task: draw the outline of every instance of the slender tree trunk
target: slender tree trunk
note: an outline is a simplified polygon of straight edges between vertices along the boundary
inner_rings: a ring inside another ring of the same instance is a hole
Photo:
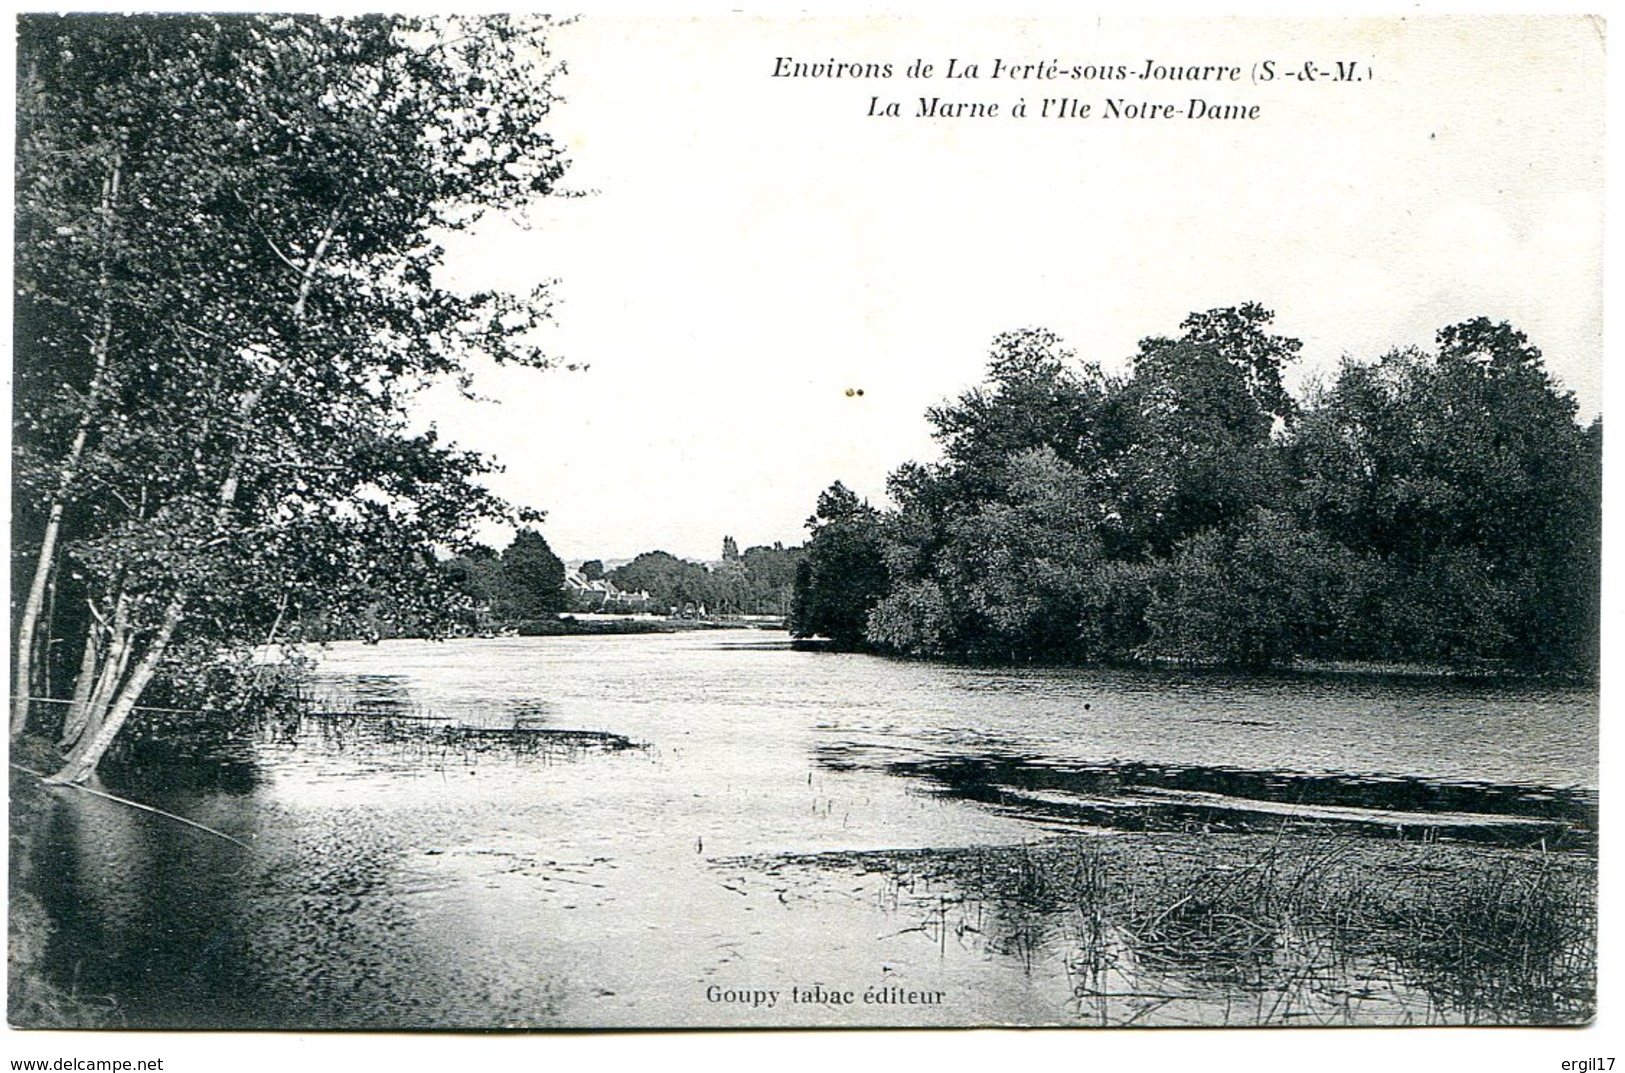
[[[30,710],[29,689],[35,678],[36,638],[47,585],[55,566],[66,501],[77,481],[86,445],[105,389],[112,328],[109,251],[113,213],[120,182],[120,164],[116,157],[109,175],[104,181],[101,206],[103,222],[103,251],[100,278],[101,315],[97,334],[92,343],[93,369],[85,403],[47,511],[47,518],[34,573],[19,623],[13,679],[15,694],[9,731],[14,738],[26,729]]]
[[[112,622],[106,627],[107,639],[100,653],[98,665],[93,669],[89,688],[84,691],[85,700],[83,706],[70,709],[69,726],[65,726],[62,744],[66,747],[74,747],[101,724],[126,672],[134,643],[134,632],[128,623],[128,598],[121,594],[116,604]],[[76,698],[83,687],[76,687]]]
[[[166,607],[158,629],[139,660],[119,689],[110,707],[93,731],[88,730],[69,754],[62,769],[44,780],[49,784],[83,783],[91,777],[104,754],[118,735],[161,662],[184,611],[188,595],[183,591],[175,595]]]
[[[53,636],[55,629],[57,604],[61,575],[60,560],[52,564],[41,621],[44,629],[44,637],[39,649],[39,656],[36,660],[36,674],[35,695],[49,698],[55,696],[55,684],[53,680],[53,667],[56,661],[54,648],[61,640]]]
[[[33,577],[20,619],[12,681],[14,692],[9,733],[14,737],[26,730],[30,710],[30,696],[35,679],[36,638],[48,582],[54,566],[64,504],[60,494],[53,497]],[[82,439],[76,435],[74,445],[76,449],[82,448]]]
[[[99,627],[93,625],[87,635],[78,674],[75,680],[75,690],[64,719],[59,741],[59,747],[67,748],[75,744],[85,729],[91,695],[105,651],[103,635]]]
[[[159,666],[190,599],[190,592],[183,587],[170,598],[156,633],[130,673],[113,694],[104,714],[98,715],[103,699],[94,695],[88,705],[85,729],[60,770],[45,780],[49,784],[83,783],[93,775],[98,764],[120,731]],[[300,285],[291,308],[297,330],[302,330],[307,303],[314,286],[317,269],[328,252],[343,209],[343,202],[334,212],[302,271]],[[225,531],[241,485],[246,453],[240,434],[216,499],[216,530]],[[264,383],[245,392],[238,406],[237,418],[240,429],[246,427],[273,386],[290,369],[287,361]],[[118,660],[109,659],[104,671],[125,661],[132,650],[128,643]],[[110,644],[119,645],[121,638],[115,635]]]

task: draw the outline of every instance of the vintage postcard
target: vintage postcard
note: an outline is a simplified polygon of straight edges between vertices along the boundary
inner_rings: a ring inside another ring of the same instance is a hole
[[[15,17],[9,1051],[41,1068],[185,1069],[208,1043],[173,1031],[273,1032],[266,1060],[340,1068],[358,1038],[412,1051],[400,1038],[298,1033],[1047,1027],[1132,1050],[1186,1034],[1140,1030],[1301,1028],[1276,1038],[1366,1062],[1417,1037],[1336,1029],[1443,1026],[1476,1057],[1481,1028],[1607,1025],[1598,990],[1605,24],[1589,16],[1263,17],[82,14]],[[1495,1056],[1531,1069],[1611,1069],[1597,1030],[1500,1035]]]

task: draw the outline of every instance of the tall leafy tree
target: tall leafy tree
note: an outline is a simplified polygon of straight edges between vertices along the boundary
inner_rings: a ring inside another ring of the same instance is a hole
[[[1272,443],[1272,419],[1250,390],[1247,374],[1215,344],[1176,343],[1141,355],[1121,395],[1133,416],[1129,444],[1117,462],[1119,505],[1114,526],[1123,532],[1116,542],[1120,555],[1140,554],[1167,555],[1178,542],[1199,532],[1245,516],[1256,507],[1272,503],[1283,491],[1285,474]]]
[[[541,296],[453,292],[442,283],[439,235],[549,192],[564,162],[544,126],[552,99],[541,22],[480,17],[437,20],[292,16],[26,16],[19,21],[16,466],[19,572],[30,578],[17,617],[18,694],[39,679],[47,594],[55,582],[84,612],[60,781],[87,779],[153,679],[180,650],[264,641],[292,609],[379,607],[431,615],[447,588],[429,548],[465,543],[475,522],[507,513],[478,483],[486,462],[407,427],[404,405],[415,389],[438,376],[464,377],[468,355],[545,366],[525,335],[547,311]],[[17,701],[12,731],[26,727],[31,710]]]
[[[814,515],[806,523],[812,536],[797,567],[789,623],[792,634],[802,637],[821,635],[846,648],[864,643],[869,614],[886,590],[887,574],[883,556],[878,512],[838,481],[820,495]]]
[[[1532,668],[1583,667],[1595,660],[1600,562],[1600,425],[1579,426],[1574,399],[1551,383],[1538,349],[1511,327],[1480,318],[1440,330],[1436,353],[1396,350],[1373,365],[1347,363],[1332,389],[1305,416],[1296,447],[1301,506],[1323,532],[1365,556],[1385,585],[1366,594],[1364,617],[1406,623],[1413,609],[1427,608],[1412,627],[1395,631],[1387,643],[1421,658],[1503,660]],[[1367,623],[1361,631],[1382,636]]]
[[[787,615],[792,601],[796,567],[805,553],[801,547],[787,548],[777,542],[773,545],[760,545],[748,547],[741,555],[750,595],[746,610],[751,613]]]
[[[1178,338],[1151,337],[1141,341],[1139,358],[1143,360],[1178,344],[1209,347],[1240,373],[1250,394],[1259,410],[1288,424],[1296,418],[1297,406],[1285,388],[1282,373],[1300,354],[1301,340],[1272,333],[1267,329],[1275,313],[1255,302],[1191,313],[1181,324],[1182,333]]]
[[[937,475],[952,477],[956,496],[983,496],[997,492],[1000,472],[1011,457],[1028,450],[1048,448],[1064,462],[1090,469],[1121,446],[1122,427],[1109,401],[1113,386],[1097,364],[1080,362],[1055,334],[1045,329],[1028,329],[1000,334],[994,339],[985,382],[949,404],[928,409],[927,416],[946,463]]]
[[[456,596],[460,605],[457,616],[463,626],[478,628],[486,626],[500,592],[501,557],[496,550],[484,544],[474,544],[462,552],[441,562],[440,569],[448,586]]]
[[[1031,329],[996,338],[985,384],[928,413],[944,456],[935,466],[908,465],[894,473],[890,489],[899,509],[884,520],[885,555],[892,586],[871,619],[870,640],[883,647],[913,653],[1008,659],[1096,658],[1139,648],[1144,626],[1123,627],[1149,604],[1149,573],[1131,567],[1169,554],[1181,540],[1239,520],[1281,496],[1285,479],[1273,433],[1292,411],[1280,389],[1280,367],[1296,353],[1298,343],[1266,331],[1271,314],[1255,304],[1191,315],[1180,339],[1147,338],[1127,379],[1110,378],[1066,349],[1051,332]]]
[[[623,591],[647,591],[656,607],[681,610],[688,606],[709,606],[716,601],[710,574],[702,565],[679,558],[665,551],[640,553],[630,562],[610,572],[609,579]]]
[[[565,566],[542,535],[534,529],[521,528],[501,555],[497,575],[497,595],[495,605],[498,615],[507,620],[526,620],[535,619],[567,609],[570,601],[565,586]]]

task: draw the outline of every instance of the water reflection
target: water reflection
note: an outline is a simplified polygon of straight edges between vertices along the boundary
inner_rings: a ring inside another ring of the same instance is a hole
[[[341,683],[329,683],[330,691],[312,699],[305,707],[313,714],[336,712],[361,713],[395,716],[424,715],[429,714],[412,701],[410,681],[405,675],[389,673],[358,673],[349,676]]]
[[[34,784],[44,822],[33,839],[29,887],[56,925],[42,967],[52,981],[74,996],[106,996],[116,1024],[147,1028],[386,1028],[538,1025],[552,1022],[567,990],[551,973],[494,948],[478,958],[453,955],[447,945],[479,949],[446,914],[455,886],[438,860],[463,856],[423,846],[455,844],[457,810],[422,818],[358,804],[291,810],[265,791],[264,768],[286,777],[302,769],[318,780],[354,781],[372,775],[500,767],[514,773],[636,748],[630,738],[612,733],[538,726],[544,706],[516,707],[509,727],[467,726],[419,711],[396,678],[363,675],[347,710],[288,713],[235,729],[201,722],[135,738],[105,770],[107,789],[209,827],[190,828],[170,817],[68,789],[48,794]]]
[[[261,784],[263,773],[254,752],[252,724],[239,724],[206,716],[138,713],[125,736],[109,751],[100,768],[101,777],[112,787],[134,790],[143,794],[214,793],[245,796]]]
[[[819,763],[833,770],[852,770],[870,763],[897,776],[926,782],[932,790],[1038,820],[1078,827],[1139,831],[1264,831],[1305,824],[1331,826],[1366,834],[1424,840],[1444,839],[1560,849],[1595,847],[1597,808],[1596,794],[1578,790],[1439,781],[1397,776],[1287,773],[1134,762],[1070,763],[993,754],[893,759],[879,751],[832,742],[818,748]]]
[[[212,1010],[228,1024],[254,1006],[251,976],[246,976],[233,896],[250,856],[243,847],[204,832],[180,827],[167,819],[86,795],[57,793],[40,839],[43,864],[33,871],[35,892],[48,907],[57,928],[45,961],[49,974],[66,990],[84,995],[117,995],[121,1020],[133,1026],[200,1027],[197,1010]]]

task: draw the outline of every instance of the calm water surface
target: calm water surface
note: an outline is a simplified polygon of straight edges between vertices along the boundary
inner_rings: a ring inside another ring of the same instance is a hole
[[[85,795],[58,793],[35,879],[59,926],[51,968],[81,994],[113,994],[131,1026],[410,1027],[1090,1023],[1061,947],[990,945],[959,899],[950,924],[946,892],[851,863],[866,851],[1015,845],[1070,831],[1251,831],[1291,823],[1521,845],[1586,845],[1596,818],[1596,694],[1583,690],[1347,676],[1257,678],[949,667],[791,650],[777,633],[734,631],[664,635],[337,644],[320,653],[319,707],[368,715],[315,718],[247,743],[202,789],[132,772],[118,788],[231,835],[249,848]],[[1170,1020],[1228,1018],[1234,996],[1188,1003]],[[1382,1008],[1400,1019],[1426,1000],[1387,987]],[[792,986],[815,999],[792,1004]]]

